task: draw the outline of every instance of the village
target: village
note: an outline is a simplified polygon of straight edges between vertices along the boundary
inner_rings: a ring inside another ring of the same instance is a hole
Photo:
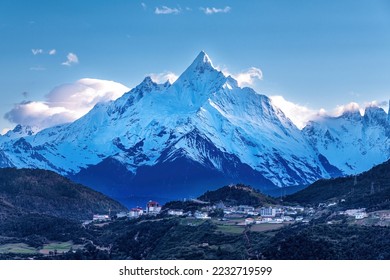
[[[132,208],[127,212],[118,213],[114,216],[105,214],[104,215],[98,214],[94,215],[92,220],[86,223],[94,222],[96,223],[107,222],[113,219],[134,219],[153,216],[166,217],[180,217],[184,219],[188,225],[194,225],[194,220],[211,220],[221,226],[229,226],[242,227],[253,226],[260,231],[273,229],[277,229],[285,225],[296,223],[308,223],[313,219],[317,218],[322,214],[326,212],[331,213],[330,217],[338,217],[342,216],[347,217],[353,222],[359,222],[362,224],[361,220],[375,220],[379,224],[383,226],[390,226],[390,211],[382,211],[367,213],[365,208],[353,209],[348,209],[344,211],[337,211],[336,207],[338,203],[321,203],[314,207],[305,207],[298,205],[291,206],[281,205],[271,205],[264,207],[256,207],[245,205],[234,205],[227,206],[222,202],[211,205],[210,203],[196,199],[191,199],[190,201],[199,205],[198,209],[194,211],[186,211],[183,209],[165,209],[156,201],[149,201],[145,208],[139,207]],[[326,222],[330,225],[339,221],[330,219]]]

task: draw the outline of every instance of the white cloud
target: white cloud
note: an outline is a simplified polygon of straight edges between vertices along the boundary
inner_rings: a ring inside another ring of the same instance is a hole
[[[178,77],[179,76],[174,73],[169,71],[165,71],[161,73],[151,73],[147,75],[153,78],[151,79],[157,83],[165,83],[168,79],[170,83],[172,83],[176,81]]]
[[[34,56],[35,55],[42,54],[55,55],[56,53],[56,49],[52,49],[48,51],[46,51],[42,49],[31,49],[31,50]]]
[[[342,115],[343,113],[348,112],[355,111],[359,111],[361,115],[364,115],[365,109],[365,108],[370,107],[377,107],[381,108],[387,112],[388,112],[389,105],[388,101],[380,101],[375,100],[368,102],[364,102],[363,104],[359,104],[355,102],[351,102],[347,104],[343,105],[339,105],[334,109],[332,111],[329,115],[330,116],[337,117]]]
[[[354,102],[350,102],[350,103],[343,105],[339,105],[328,115],[332,116],[337,117],[342,115],[343,113],[348,112],[355,111],[359,111],[362,116],[364,114],[364,110],[358,103]]]
[[[43,128],[51,126],[51,124],[56,125],[56,124],[68,122],[72,120],[71,116],[71,112],[61,107],[50,107],[47,103],[43,102],[37,102],[30,101],[26,102],[22,102],[15,105],[13,109],[9,112],[5,114],[5,118],[10,121],[16,124],[28,125],[33,126],[37,126]]]
[[[362,106],[355,102],[351,102],[347,104],[336,106],[333,110],[327,111],[323,108],[319,110],[312,109],[286,100],[283,96],[271,96],[270,98],[272,102],[276,107],[280,108],[289,119],[301,130],[309,121],[317,119],[323,117],[338,117],[347,112],[355,111],[359,111],[363,117],[366,106],[367,107],[373,106],[382,108],[386,111],[389,104],[387,101],[383,101],[379,102],[377,101],[365,102]]]
[[[180,9],[176,8],[172,8],[165,6],[161,6],[163,7],[156,7],[155,10],[155,14],[160,15],[174,14],[178,14],[182,11]]]
[[[53,89],[46,97],[44,101],[32,101],[17,103],[12,110],[5,114],[5,118],[13,123],[32,126],[36,126],[41,129],[56,125],[73,121],[79,118],[88,112],[97,103],[116,99],[129,90],[125,85],[111,81],[92,79],[81,79],[74,83],[61,85]]]
[[[147,5],[143,2],[142,1],[141,5],[145,11],[147,9]]]
[[[206,15],[210,15],[218,13],[229,13],[231,11],[231,7],[227,6],[223,8],[208,7],[204,8],[200,8],[200,10],[202,10]]]
[[[255,80],[261,80],[263,79],[263,75],[262,71],[258,68],[254,67],[252,67],[240,73],[234,74],[229,74],[235,79],[236,79],[239,86],[250,86],[254,84]],[[225,72],[229,73],[226,71],[225,71]]]
[[[41,49],[33,49],[31,50],[33,54],[34,55],[43,54],[43,50]]]
[[[385,110],[386,112],[389,108],[389,102],[387,101],[381,101],[373,100],[375,101],[367,102],[365,103],[365,107],[369,107],[374,106],[379,107]]]
[[[280,108],[287,117],[300,129],[301,129],[311,120],[318,118],[318,116],[325,114],[325,110],[321,109],[320,111],[314,110],[298,104],[288,101],[282,96],[270,96],[271,101],[276,107]]]
[[[67,61],[63,62],[62,65],[69,66],[74,65],[72,64],[77,64],[79,61],[77,55],[73,53],[68,53],[67,57]]]
[[[1,135],[3,135],[7,133],[7,132],[11,130],[11,128],[3,128],[1,132]]]
[[[237,82],[240,87],[245,86],[252,86],[256,80],[261,80],[263,79],[263,75],[262,70],[256,67],[251,67],[248,69],[238,73],[231,73],[226,66],[216,66],[216,70],[223,72],[225,76],[230,76],[234,78]]]

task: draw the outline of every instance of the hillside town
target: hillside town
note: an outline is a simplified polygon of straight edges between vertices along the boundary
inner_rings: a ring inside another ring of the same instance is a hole
[[[197,199],[189,200],[199,205],[198,209],[194,211],[186,211],[183,209],[164,209],[159,202],[150,200],[143,209],[139,206],[132,208],[128,211],[118,213],[114,216],[103,214],[95,214],[92,220],[86,223],[110,221],[113,218],[120,218],[135,219],[143,217],[161,215],[165,217],[173,216],[192,219],[201,220],[213,219],[225,224],[240,226],[244,226],[264,224],[277,224],[308,223],[313,219],[318,217],[319,213],[326,211],[330,212],[336,216],[344,216],[353,218],[355,220],[361,220],[370,216],[371,213],[367,213],[365,208],[353,209],[348,209],[344,211],[338,211],[332,210],[338,203],[321,203],[316,207],[305,207],[298,205],[293,206],[279,205],[272,205],[260,207],[255,207],[247,205],[226,205],[222,202],[213,204]],[[390,222],[390,213],[386,213],[381,216],[382,220],[387,218]],[[332,219],[327,223],[332,224]],[[375,213],[375,217],[379,215]]]

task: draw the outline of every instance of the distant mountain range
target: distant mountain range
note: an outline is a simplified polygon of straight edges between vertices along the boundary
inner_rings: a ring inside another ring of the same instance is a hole
[[[305,137],[318,152],[325,156],[328,161],[342,171],[343,174],[356,174],[367,170],[380,163],[384,162],[390,158],[390,116],[381,108],[372,106],[366,108],[363,117],[358,109],[344,112],[340,117],[323,117],[316,121],[311,121],[302,131]]]
[[[32,129],[19,126],[0,138],[0,167],[37,168],[51,170],[91,187],[121,201],[141,196],[162,198],[166,201],[172,199],[198,195],[205,191],[223,185],[240,182],[251,185],[264,191],[285,186],[307,185],[319,179],[358,173],[390,158],[390,148],[389,144],[390,128],[389,116],[381,108],[368,107],[364,116],[357,112],[348,112],[337,118],[324,118],[311,123],[301,131],[267,97],[247,87],[241,88],[231,76],[226,76],[215,68],[206,53],[201,52],[194,61],[174,83],[157,84],[148,77],[139,85],[115,101],[97,104],[89,113],[74,122],[46,129],[37,133]]]

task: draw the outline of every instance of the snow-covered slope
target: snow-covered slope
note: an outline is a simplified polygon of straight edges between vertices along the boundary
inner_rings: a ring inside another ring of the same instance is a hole
[[[206,53],[201,52],[194,61],[174,83],[157,84],[148,77],[138,86],[115,101],[97,104],[89,113],[72,123],[50,128],[33,135],[26,135],[18,139],[9,139],[1,144],[0,162],[1,166],[35,167],[53,170],[116,197],[136,195],[150,195],[172,197],[196,195],[207,189],[233,182],[249,183],[260,188],[307,184],[317,179],[340,175],[340,171],[332,163],[347,171],[332,155],[337,153],[336,147],[330,152],[317,143],[325,142],[321,135],[323,126],[312,124],[313,129],[305,128],[305,135],[286,117],[281,110],[272,105],[269,98],[256,92],[252,88],[240,88],[234,79],[215,69]],[[336,123],[333,138],[339,133]],[[367,117],[362,123],[375,121]],[[374,132],[370,132],[371,138],[375,137]],[[328,162],[328,154],[333,161]]]
[[[19,124],[14,129],[9,131],[5,134],[4,135],[0,135],[0,143],[6,142],[13,139],[17,139],[23,137],[30,136],[35,134],[39,131],[39,127],[23,126]]]
[[[346,112],[339,117],[324,117],[318,120],[310,122],[303,130],[303,132],[307,138],[317,150],[327,158],[330,163],[340,169],[346,174],[356,174],[367,170],[380,163],[384,162],[390,158],[390,123],[388,116],[384,110],[378,107],[371,106],[366,108],[363,117],[360,113],[358,109]]]

